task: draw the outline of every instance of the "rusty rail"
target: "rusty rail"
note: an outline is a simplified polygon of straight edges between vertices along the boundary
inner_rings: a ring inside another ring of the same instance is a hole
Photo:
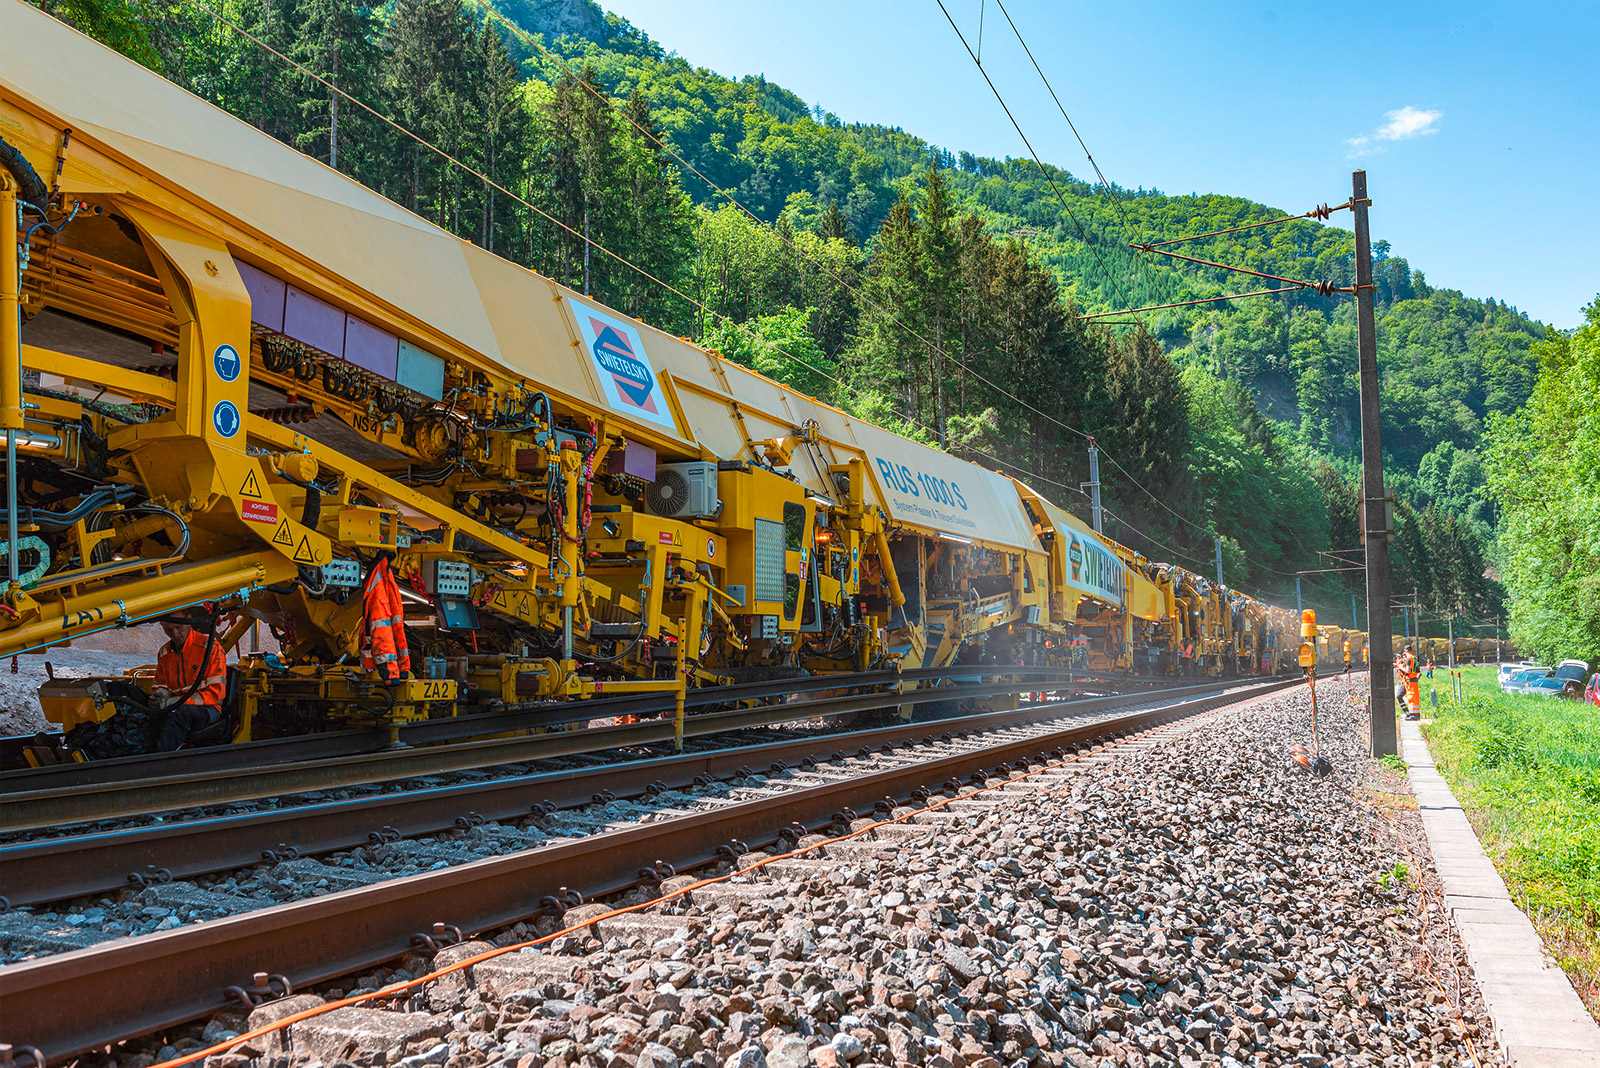
[[[1018,740],[667,821],[597,835],[221,919],[0,968],[0,1002],[6,1006],[3,1042],[39,1047],[50,1061],[205,1016],[224,1007],[224,990],[262,972],[286,975],[299,987],[369,968],[409,951],[412,935],[441,922],[470,933],[493,929],[572,902],[572,891],[586,899],[615,893],[637,883],[639,865],[664,859],[680,871],[713,862],[729,841],[768,844],[784,826],[826,826],[842,808],[870,809],[885,798],[899,798],[1044,753],[1134,732],[1296,685],[1290,679]]]

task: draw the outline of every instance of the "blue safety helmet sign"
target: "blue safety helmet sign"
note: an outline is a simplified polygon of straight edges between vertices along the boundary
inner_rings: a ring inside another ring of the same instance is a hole
[[[237,379],[241,371],[242,363],[238,352],[232,345],[222,344],[215,350],[213,362],[217,374],[225,382],[232,382]]]
[[[212,416],[213,425],[218,434],[225,438],[231,438],[239,431],[241,424],[240,414],[236,406],[230,401],[224,400],[219,402],[214,406]]]

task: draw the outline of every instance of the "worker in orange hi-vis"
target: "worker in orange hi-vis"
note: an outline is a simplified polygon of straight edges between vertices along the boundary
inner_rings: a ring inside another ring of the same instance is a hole
[[[159,649],[152,694],[153,704],[167,711],[154,749],[159,752],[174,752],[182,746],[193,731],[202,729],[218,722],[226,689],[225,651],[212,634],[202,634],[194,624],[199,621],[184,617],[168,617],[159,623],[169,642]]]
[[[363,589],[364,606],[362,660],[364,669],[377,672],[386,684],[393,685],[410,677],[410,663],[404,625],[403,604],[398,585],[389,567],[394,554],[382,550],[371,567]]]
[[[1410,719],[1421,718],[1421,704],[1418,663],[1410,642],[1405,642],[1401,655],[1395,660],[1397,698],[1402,701],[1406,709],[1406,716]]]

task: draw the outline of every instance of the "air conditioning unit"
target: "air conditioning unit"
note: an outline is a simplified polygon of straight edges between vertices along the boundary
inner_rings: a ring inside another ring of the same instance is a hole
[[[659,465],[657,469],[655,481],[645,486],[645,501],[648,511],[659,516],[671,518],[696,518],[713,517],[721,510],[718,495],[718,469],[716,463],[695,462]]]

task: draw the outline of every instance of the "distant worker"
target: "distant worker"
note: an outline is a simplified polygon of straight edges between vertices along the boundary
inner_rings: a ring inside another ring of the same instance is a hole
[[[1195,672],[1195,641],[1190,638],[1184,640],[1180,648],[1180,676],[1192,676]]]
[[[1396,700],[1405,706],[1407,719],[1420,718],[1421,704],[1418,665],[1412,645],[1409,641],[1404,644],[1402,654],[1395,660]]]
[[[1435,662],[1430,658],[1427,664],[1426,671],[1426,677],[1430,680],[1434,678]]]
[[[1351,655],[1350,642],[1347,638],[1343,643],[1343,656],[1345,672],[1348,674],[1351,669]]]
[[[398,585],[389,567],[394,554],[388,551],[380,551],[370,570],[362,591],[364,603],[362,661],[364,670],[377,672],[386,684],[395,685],[410,676],[410,662],[404,624],[403,605]]]
[[[1584,698],[1585,702],[1600,706],[1600,672],[1596,672],[1590,679],[1584,694]]]
[[[210,634],[201,634],[194,624],[199,621],[183,617],[170,617],[159,624],[169,641],[159,650],[151,702],[153,707],[167,710],[155,747],[158,752],[178,751],[191,733],[219,722],[226,689],[226,661],[223,646]]]

